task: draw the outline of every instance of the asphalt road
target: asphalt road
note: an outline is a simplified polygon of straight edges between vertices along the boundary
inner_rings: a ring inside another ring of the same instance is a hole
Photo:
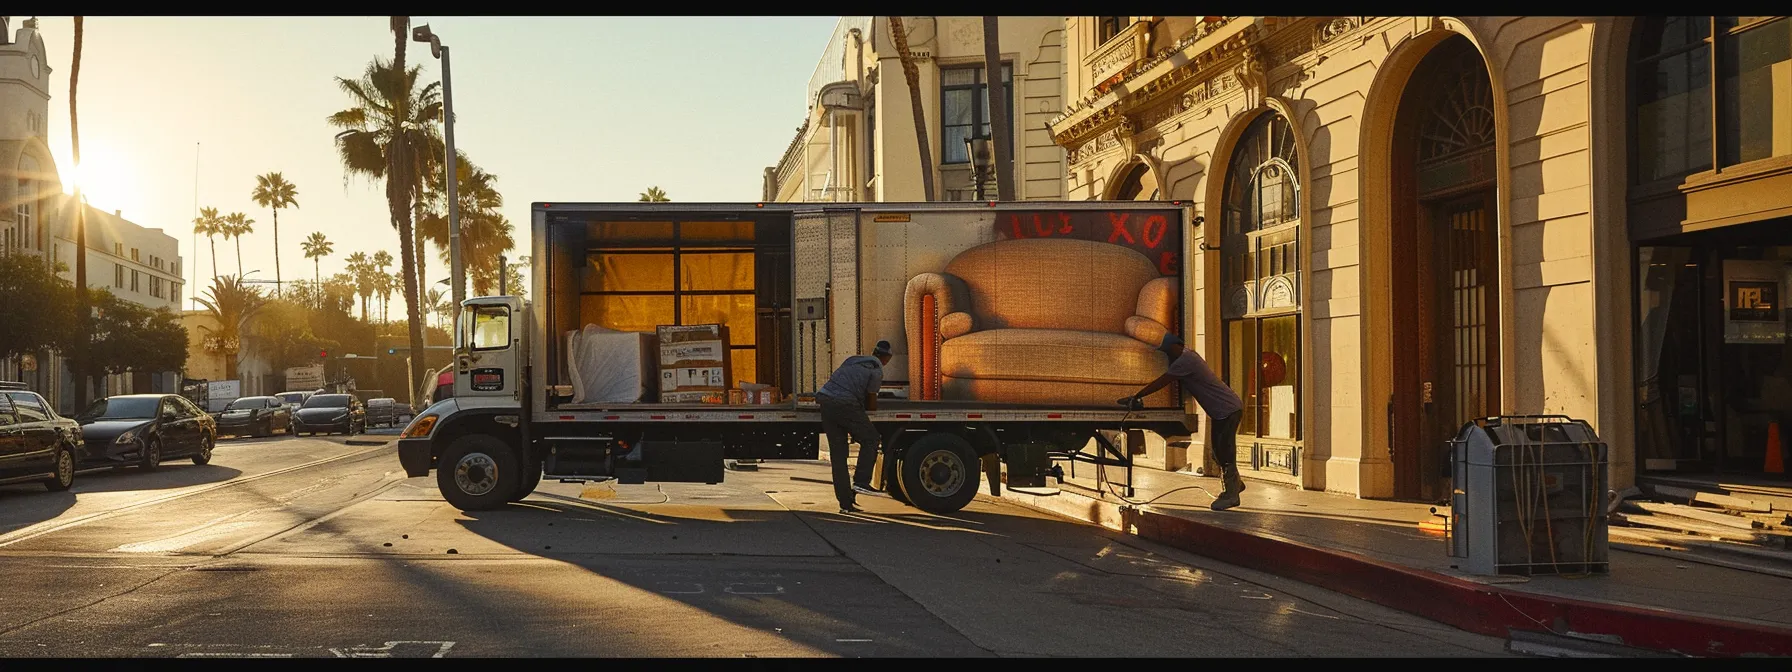
[[[49,493],[30,485],[0,488],[0,657],[385,657],[1220,656],[1505,656],[1504,643],[1315,588],[1003,503],[980,500],[953,516],[932,516],[885,498],[859,497],[865,514],[838,515],[824,462],[767,463],[756,472],[730,472],[724,485],[545,484],[528,499],[503,510],[465,515],[442,502],[431,478],[405,479],[393,445],[348,445],[343,437],[223,440],[210,465],[168,464],[158,471],[82,474],[71,493]]]

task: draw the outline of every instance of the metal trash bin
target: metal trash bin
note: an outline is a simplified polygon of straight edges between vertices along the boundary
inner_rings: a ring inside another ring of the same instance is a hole
[[[1452,465],[1451,556],[1462,559],[1457,568],[1476,575],[1609,574],[1606,510],[1608,448],[1586,422],[1558,415],[1495,416],[1467,423],[1449,443]]]

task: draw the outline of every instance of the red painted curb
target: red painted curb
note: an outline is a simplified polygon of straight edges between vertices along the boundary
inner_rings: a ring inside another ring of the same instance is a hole
[[[1792,629],[1743,623],[1659,610],[1508,591],[1441,574],[1401,566],[1342,551],[1329,550],[1290,540],[1239,531],[1169,515],[1122,508],[1121,515],[1138,536],[1225,562],[1289,578],[1418,615],[1471,632],[1505,638],[1511,630],[1617,636],[1627,646],[1699,656],[1731,657],[1745,655],[1792,656]]]

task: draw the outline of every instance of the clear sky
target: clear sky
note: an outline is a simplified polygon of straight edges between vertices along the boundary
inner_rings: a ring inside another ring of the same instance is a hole
[[[754,201],[760,199],[764,168],[776,163],[806,116],[804,93],[838,17],[417,17],[412,25],[426,24],[451,47],[456,147],[497,177],[507,216],[518,228],[519,249],[526,245],[531,201],[634,201],[648,186],[661,186],[673,201]],[[313,269],[298,244],[312,231],[321,231],[336,244],[320,270],[325,277],[344,268],[348,253],[386,249],[399,256],[380,185],[358,178],[345,183],[326,116],[349,105],[333,77],[358,77],[372,57],[391,58],[393,45],[387,17],[95,17],[86,17],[78,99],[85,193],[90,203],[144,226],[163,229],[180,241],[189,281],[197,267],[201,284],[208,283],[212,259],[203,236],[194,255],[191,220],[196,206],[243,212],[255,220],[255,232],[242,240],[242,268],[253,280],[274,278],[272,217],[250,199],[256,175],[277,170],[297,185],[300,208],[280,211],[280,255],[284,279],[311,278]],[[50,143],[66,182],[73,164],[69,141],[68,94],[73,18],[44,16],[39,19],[51,66]],[[410,42],[406,61],[424,65],[424,81],[439,79],[440,69],[427,44]],[[235,242],[217,241],[219,272],[236,272]],[[431,281],[446,277],[444,265],[434,256],[427,261]]]

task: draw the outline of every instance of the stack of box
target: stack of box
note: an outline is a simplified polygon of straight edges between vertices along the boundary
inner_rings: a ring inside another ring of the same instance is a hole
[[[659,347],[660,393],[660,403],[725,403],[732,385],[731,361],[727,327],[719,324],[703,325],[659,326],[656,331]]]

